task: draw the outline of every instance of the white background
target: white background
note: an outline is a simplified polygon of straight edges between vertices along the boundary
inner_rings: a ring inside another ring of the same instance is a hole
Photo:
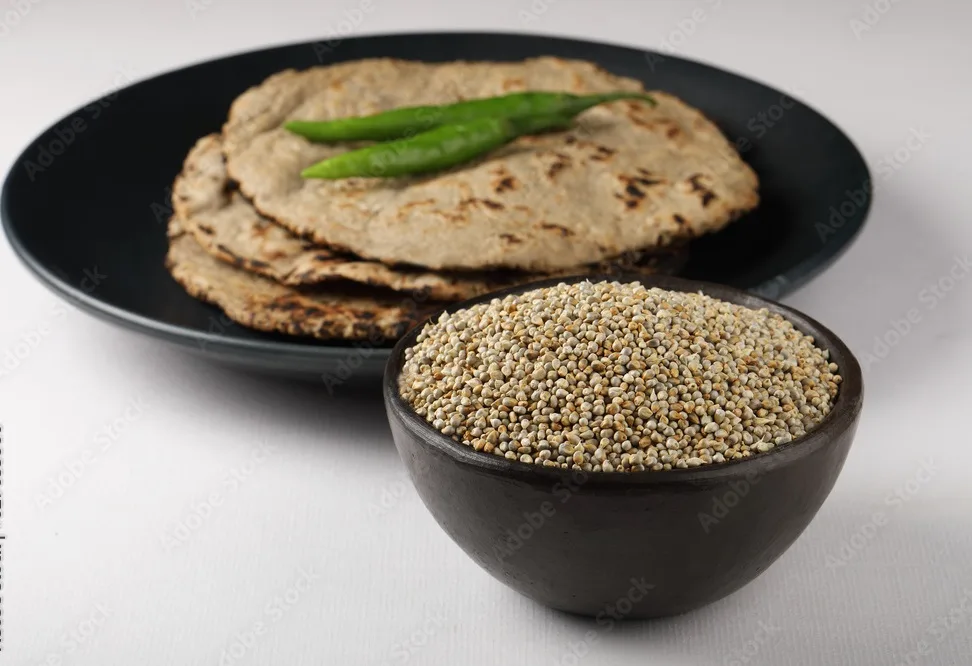
[[[645,2],[494,0],[472,3],[375,1],[353,28],[358,34],[426,29],[528,30],[672,50],[798,93],[854,137],[878,178],[876,203],[867,227],[854,246],[824,275],[786,299],[842,335],[866,366],[866,405],[859,434],[837,486],[815,521],[786,555],[758,580],[724,601],[679,619],[604,629],[540,608],[488,577],[441,532],[407,484],[375,390],[328,398],[320,388],[250,377],[207,365],[65,307],[29,276],[4,242],[0,246],[0,357],[30,339],[32,351],[0,375],[0,413],[4,442],[3,664],[572,664],[571,643],[596,630],[583,663],[800,665],[972,664],[972,425],[968,376],[972,368],[972,278],[960,267],[948,293],[924,292],[972,255],[970,159],[970,5],[960,0],[880,2],[865,24],[865,3],[720,0]],[[203,59],[261,46],[330,36],[361,0],[253,1],[0,0],[0,100],[0,166],[4,171],[29,140],[62,115],[118,85]],[[84,467],[59,498],[42,502],[58,475],[81,461]],[[897,339],[890,330],[910,312],[917,323]]]

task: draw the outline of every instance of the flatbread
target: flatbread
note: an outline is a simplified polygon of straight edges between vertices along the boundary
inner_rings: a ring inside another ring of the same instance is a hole
[[[239,267],[292,286],[315,284],[329,280],[344,279],[400,291],[420,291],[435,299],[459,300],[497,289],[510,283],[498,276],[445,274],[407,267],[391,267],[379,262],[365,260],[304,240],[260,214],[239,192],[234,190],[226,172],[220,135],[214,134],[201,138],[191,150],[173,187],[173,208],[185,228],[208,253]]]
[[[194,297],[220,307],[233,321],[248,327],[264,331],[329,339],[384,341],[398,338],[427,315],[441,308],[443,304],[388,294],[383,294],[372,288],[351,283],[329,283],[326,288],[308,291],[298,290],[246,272],[214,258],[205,252],[190,234],[186,233],[178,219],[173,216],[168,229],[170,246],[166,259],[166,266],[175,279]]]
[[[652,91],[659,104],[655,109],[640,101],[620,101],[595,107],[578,117],[579,126],[568,131],[525,137],[470,164],[427,176],[389,179],[356,178],[334,181],[300,178],[302,168],[357,146],[314,144],[281,128],[283,122],[294,119],[325,119],[368,114],[403,106],[445,103],[530,89],[584,93],[643,89],[639,81],[610,74],[590,63],[546,57],[511,63],[461,62],[434,64],[387,59],[354,61],[302,71],[286,70],[244,93],[233,104],[223,133],[228,172],[259,211],[305,238],[391,264],[406,263],[438,270],[506,267],[534,271],[554,271],[605,260],[632,250],[649,248],[715,231],[758,203],[757,178],[720,131],[699,112],[669,94]]]
[[[302,239],[263,216],[234,188],[228,178],[222,153],[222,140],[218,134],[201,138],[191,150],[173,187],[173,207],[183,226],[209,254],[245,270],[294,286],[315,284],[329,280],[342,279],[403,291],[419,291],[436,300],[461,300],[518,283],[528,282],[555,276],[546,274],[510,273],[442,273],[407,267],[391,267],[375,261],[364,260]],[[624,264],[627,270],[647,274],[676,267],[678,258],[670,253],[666,256],[630,256]],[[599,265],[567,272],[603,273],[616,267]]]

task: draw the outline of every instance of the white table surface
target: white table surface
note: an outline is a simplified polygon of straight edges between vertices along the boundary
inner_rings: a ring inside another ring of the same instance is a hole
[[[357,34],[433,29],[526,30],[659,48],[728,68],[795,93],[829,116],[858,142],[877,178],[878,193],[868,226],[851,249],[824,275],[785,300],[841,334],[866,366],[867,401],[857,439],[835,490],[803,537],[758,580],[721,602],[682,618],[599,631],[582,660],[571,657],[571,646],[597,625],[551,612],[517,595],[481,571],[438,528],[407,482],[374,390],[327,397],[321,389],[250,377],[208,365],[62,305],[21,266],[6,243],[0,244],[0,359],[26,341],[31,351],[0,372],[0,422],[3,426],[3,647],[0,664],[477,664],[870,665],[972,663],[972,425],[968,374],[972,371],[970,120],[970,5],[959,0],[777,3],[770,0],[631,1],[515,0],[418,2],[169,0],[2,0],[0,33],[0,168],[5,170],[29,139],[67,112],[123,83],[208,58],[267,45],[325,37],[350,13]],[[875,346],[910,310],[914,323],[885,350]],[[936,295],[929,289],[941,280],[951,290]]]

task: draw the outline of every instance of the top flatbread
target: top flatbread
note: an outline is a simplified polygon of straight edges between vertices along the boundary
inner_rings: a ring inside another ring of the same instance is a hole
[[[445,273],[406,267],[393,267],[374,261],[364,260],[302,239],[263,216],[233,187],[227,176],[222,153],[222,141],[220,135],[209,135],[199,140],[189,152],[181,172],[174,183],[172,195],[173,209],[183,228],[192,234],[199,245],[211,255],[245,270],[273,279],[285,285],[309,285],[336,279],[341,279],[404,291],[424,292],[427,297],[440,300],[462,300],[518,283],[524,283],[555,276],[548,274],[515,273],[511,272]],[[672,252],[665,255],[632,256],[617,260],[610,265],[593,265],[566,272],[609,273],[619,270],[648,274],[677,267],[679,257]]]
[[[445,103],[524,90],[544,90],[582,93],[643,89],[636,80],[614,76],[588,62],[540,58],[513,63],[458,62],[435,64],[384,59],[357,61],[274,75],[236,100],[223,130],[227,169],[258,210],[301,235],[372,259],[443,269],[510,267],[535,271],[550,271],[599,261],[636,249],[651,247],[717,230],[758,202],[756,176],[720,132],[705,116],[669,94],[653,92],[659,103],[655,109],[640,101],[621,101],[599,106],[579,116],[579,127],[569,131],[522,138],[480,160],[446,172],[419,177],[388,179],[302,180],[302,168],[355,146],[313,144],[280,128],[290,119],[328,119],[373,113],[403,106]]]

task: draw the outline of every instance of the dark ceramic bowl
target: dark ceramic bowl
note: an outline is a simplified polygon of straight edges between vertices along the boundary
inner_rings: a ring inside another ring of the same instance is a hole
[[[804,531],[833,487],[851,445],[861,411],[863,387],[860,366],[846,346],[821,324],[791,309],[734,288],[661,276],[650,279],[638,278],[643,284],[681,291],[699,291],[729,302],[779,313],[829,351],[843,379],[834,408],[822,423],[798,440],[746,460],[683,470],[627,473],[589,473],[536,466],[478,452],[439,433],[404,402],[396,389],[405,349],[413,345],[420,326],[397,343],[385,372],[384,398],[396,447],[422,500],[445,531],[471,557],[495,577],[521,593],[555,609],[602,618],[648,618],[680,614],[709,604],[741,588],[769,567]],[[540,282],[495,293],[447,308],[449,312],[496,297],[584,277]]]

